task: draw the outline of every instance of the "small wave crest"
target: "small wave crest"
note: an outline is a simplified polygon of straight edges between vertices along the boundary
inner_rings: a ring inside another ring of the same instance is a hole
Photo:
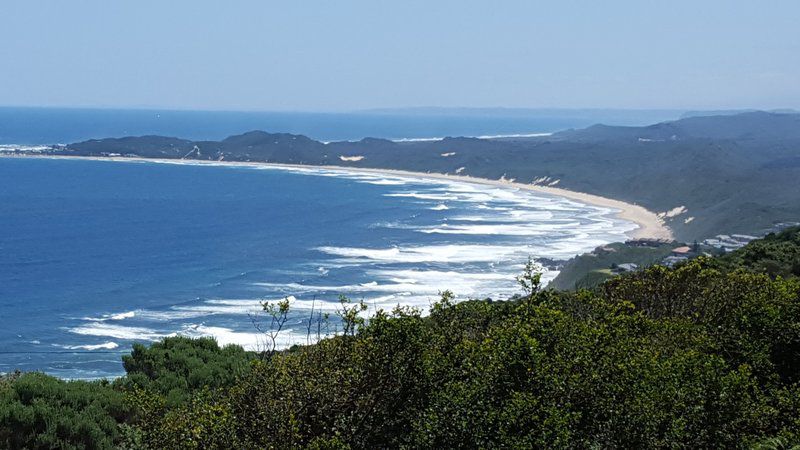
[[[100,344],[74,345],[57,345],[59,347],[71,350],[112,350],[117,348],[120,346],[115,342],[110,341]]]

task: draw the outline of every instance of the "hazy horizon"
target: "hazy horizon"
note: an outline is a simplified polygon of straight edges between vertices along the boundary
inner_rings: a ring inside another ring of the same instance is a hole
[[[758,111],[782,113],[800,113],[800,108],[790,107],[761,108],[745,107],[719,108],[617,108],[595,107],[533,107],[467,106],[434,106],[430,105],[418,106],[382,107],[334,110],[315,109],[247,109],[211,108],[140,106],[93,106],[0,104],[0,109],[36,109],[69,110],[167,112],[195,113],[235,113],[322,114],[406,114],[435,115],[462,114],[467,115],[474,114],[545,115],[553,113],[573,114],[578,113],[628,112],[632,113],[639,112],[674,114],[708,113],[712,114],[741,113]]]
[[[473,108],[703,110],[798,108],[800,101],[800,38],[794,18],[800,17],[800,4],[786,0],[762,4],[715,0],[700,4],[684,0],[662,4],[626,1],[584,5],[509,1],[499,5],[476,1],[378,3],[365,1],[284,3],[243,0],[222,5],[209,2],[164,2],[110,3],[97,0],[78,2],[6,1],[0,29],[0,106],[37,107],[240,111],[348,112],[387,108],[452,107]]]

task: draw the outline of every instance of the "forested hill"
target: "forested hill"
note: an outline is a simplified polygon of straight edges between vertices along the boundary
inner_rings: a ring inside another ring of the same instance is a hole
[[[217,141],[191,141],[168,137],[150,136],[85,141],[54,150],[58,153],[95,156],[117,154],[147,157],[286,163],[398,169],[423,172],[454,173],[492,179],[506,178],[526,183],[534,181],[637,203],[657,212],[678,212],[665,220],[679,240],[690,241],[724,233],[756,234],[771,227],[775,222],[796,221],[800,214],[800,189],[794,188],[800,176],[800,114],[747,112],[733,115],[699,116],[642,127],[615,127],[599,125],[579,130],[569,130],[545,137],[509,139],[448,138],[439,141],[403,142],[367,138],[360,141],[323,143],[298,135],[255,131]]]

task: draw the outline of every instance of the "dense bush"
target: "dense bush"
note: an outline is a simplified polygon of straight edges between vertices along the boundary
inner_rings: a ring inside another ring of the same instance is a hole
[[[212,389],[232,385],[235,379],[249,369],[249,361],[255,357],[238,346],[227,346],[221,349],[212,338],[191,339],[183,337],[169,337],[148,347],[135,343],[131,354],[123,357],[123,365],[128,375],[116,382],[128,389],[135,388],[152,390],[164,395],[169,405],[175,406],[188,400],[192,392],[205,388]]]
[[[720,267],[727,270],[739,268],[754,272],[767,274],[773,277],[780,276],[785,278],[790,277],[800,277],[800,227],[792,227],[781,232],[769,234],[762,239],[756,240],[741,249],[714,260]]]
[[[770,357],[771,348],[765,345],[778,330],[767,331],[750,346],[728,341],[731,333],[750,338],[751,327],[764,325],[761,320],[718,334],[691,317],[652,317],[630,302],[610,302],[602,297],[585,292],[576,294],[542,293],[513,306],[474,302],[435,307],[429,319],[405,312],[375,319],[354,338],[332,339],[259,365],[231,391],[231,406],[238,421],[236,438],[247,446],[265,446],[275,442],[298,446],[333,437],[356,448],[387,447],[653,447],[731,447],[781,433],[792,438],[797,423],[798,387],[777,377],[778,361]],[[762,289],[787,290],[798,301],[798,286],[756,277]],[[786,311],[776,311],[776,322],[796,329],[800,322],[783,317]],[[734,282],[739,275],[714,275]],[[789,343],[797,345],[796,334]]]
[[[0,380],[0,447],[11,449],[35,449],[68,448],[83,449],[110,448],[119,436],[118,424],[128,419],[129,406],[125,404],[121,393],[109,387],[107,383],[75,381],[67,382],[39,373],[28,373],[7,376]]]
[[[168,339],[149,347],[139,346],[123,361],[128,375],[113,383],[67,383],[37,373],[7,378],[0,385],[0,436],[8,448],[100,448],[118,445],[129,448],[561,448],[739,447],[788,448],[800,441],[800,278],[784,278],[785,270],[768,271],[750,248],[721,261],[699,258],[673,269],[657,267],[613,279],[594,291],[562,292],[538,289],[538,277],[530,271],[522,278],[525,294],[510,302],[472,301],[454,304],[447,292],[426,317],[409,307],[379,314],[366,323],[357,317],[358,304],[344,311],[346,334],[289,351],[252,355],[236,347],[219,348],[213,340]],[[786,268],[791,260],[774,254],[791,255],[797,245],[792,234],[775,236],[762,256]]]

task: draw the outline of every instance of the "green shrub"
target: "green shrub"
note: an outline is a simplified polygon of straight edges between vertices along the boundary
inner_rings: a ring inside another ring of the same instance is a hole
[[[12,449],[44,449],[53,448],[76,449],[93,449],[112,448],[119,437],[118,423],[128,418],[129,409],[123,400],[122,394],[112,389],[104,382],[64,381],[39,373],[27,373],[5,377],[0,383],[0,447]]]

